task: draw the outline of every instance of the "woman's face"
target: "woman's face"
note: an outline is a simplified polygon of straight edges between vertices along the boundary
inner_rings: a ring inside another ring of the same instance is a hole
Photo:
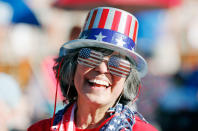
[[[107,62],[112,55],[118,55],[118,53],[117,52],[113,52],[111,55],[103,57],[106,61],[101,62],[98,66],[94,67],[96,68],[91,68],[81,64],[78,64],[77,67],[74,78],[74,83],[78,93],[78,100],[83,101],[88,101],[89,103],[93,103],[101,105],[106,105],[108,104],[113,105],[117,99],[120,95],[124,87],[124,82],[125,84],[126,77],[121,77],[114,75],[112,75],[109,71],[108,67]]]

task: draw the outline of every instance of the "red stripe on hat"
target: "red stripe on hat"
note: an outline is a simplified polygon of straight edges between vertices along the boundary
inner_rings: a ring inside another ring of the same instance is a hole
[[[98,27],[99,28],[104,28],[106,21],[109,11],[109,9],[103,9],[103,10],[100,21]]]
[[[86,25],[88,21],[89,15],[90,17],[90,11],[87,16],[86,20],[84,24],[83,29],[84,30]]]
[[[124,34],[128,36],[129,36],[130,30],[131,25],[132,17],[133,16],[129,15],[127,17],[126,23],[125,30]]]
[[[120,21],[121,16],[121,12],[119,11],[115,11],[115,13],[112,25],[111,29],[117,31]]]
[[[135,24],[133,36],[133,41],[135,42],[136,41],[137,29],[137,24],[138,24],[136,20],[135,23]]]
[[[95,20],[96,15],[98,10],[95,10],[93,13],[90,23],[88,29],[92,28],[93,24]]]

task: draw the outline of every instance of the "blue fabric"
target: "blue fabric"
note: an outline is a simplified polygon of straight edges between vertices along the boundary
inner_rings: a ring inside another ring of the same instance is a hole
[[[139,50],[143,53],[145,57],[152,56],[153,54],[153,49],[155,49],[156,43],[157,38],[164,33],[164,26],[163,24],[165,20],[166,10],[162,9],[157,9],[153,10],[147,10],[141,11],[135,14],[139,22],[138,40],[138,44],[137,46],[138,50]]]
[[[146,122],[142,115],[135,111],[131,111],[128,107],[129,106],[123,105],[119,103],[115,107],[111,108],[107,111],[110,115],[110,116],[115,115],[112,119],[107,122],[100,130],[101,131],[119,131],[123,129],[125,129],[125,131],[132,131],[133,126],[135,123],[135,115],[138,115],[140,118],[141,119]],[[56,113],[53,125],[55,126],[56,125],[61,121],[63,117],[65,112],[66,112],[68,108],[72,103],[71,103],[67,105],[66,106],[65,108],[61,110]]]
[[[1,1],[7,3],[12,7],[13,11],[12,23],[15,24],[20,23],[24,23],[38,26],[40,27],[41,25],[33,12],[27,5],[24,1],[25,0],[0,0]]]
[[[56,125],[63,119],[61,118],[65,115],[64,114],[70,105],[72,105],[72,103],[71,103],[67,105],[62,109],[60,110],[55,114],[54,122],[53,120],[53,125]]]
[[[181,110],[193,111],[197,111],[198,107],[198,103],[197,98],[198,88],[188,87],[183,87],[179,86],[181,87],[171,87],[165,94],[159,101],[160,105],[163,109],[168,111],[177,112]]]
[[[132,131],[132,128],[135,122],[135,121],[134,117],[135,113],[130,111],[130,109],[126,106],[121,105],[123,104],[118,104],[113,108],[115,109],[111,109],[109,110],[114,110],[114,112],[110,113],[110,115],[119,114],[117,115],[116,115],[101,128],[101,131],[115,131],[115,130],[119,131],[123,129],[125,129],[125,131]]]
[[[122,39],[125,43],[123,45],[124,48],[131,50],[135,47],[135,44],[133,40],[125,35],[121,33],[111,30],[106,29],[94,28],[96,29],[91,29],[83,31],[80,36],[80,39],[89,39],[96,40],[97,37],[95,36],[98,35],[101,33],[104,37],[102,40],[102,41],[107,42],[114,45],[118,45],[119,43],[118,44],[118,39]]]

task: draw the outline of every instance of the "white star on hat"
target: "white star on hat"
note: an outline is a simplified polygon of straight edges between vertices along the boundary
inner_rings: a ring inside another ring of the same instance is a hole
[[[95,35],[96,39],[96,40],[100,41],[104,41],[102,39],[106,37],[107,36],[102,35],[101,31],[99,34],[100,35]]]
[[[124,44],[126,44],[123,40],[122,38],[118,38],[120,39],[116,39],[117,45],[123,47]]]
[[[81,38],[82,39],[87,39],[85,38],[89,37],[84,34]]]

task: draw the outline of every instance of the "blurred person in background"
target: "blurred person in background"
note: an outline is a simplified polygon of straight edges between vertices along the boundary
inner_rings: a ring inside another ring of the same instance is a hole
[[[197,123],[198,119],[198,36],[197,38],[198,30],[198,1],[190,0],[184,0],[181,6],[178,7],[169,11],[169,15],[167,18],[170,22],[168,35],[171,36],[172,44],[167,38],[164,44],[168,45],[169,44],[176,45],[176,49],[173,53],[169,53],[170,57],[166,57],[165,61],[169,60],[178,55],[179,65],[178,69],[173,72],[168,76],[170,84],[164,92],[158,100],[159,104],[156,114],[157,114],[157,120],[162,130],[163,131],[173,131],[171,130],[178,131],[197,131],[198,129]],[[177,60],[175,60],[166,67],[168,68],[177,65]],[[167,46],[172,50],[174,46]],[[163,47],[164,52],[167,52],[167,49]],[[158,47],[158,51],[162,51]]]
[[[27,104],[26,97],[24,97],[20,88],[19,84],[11,75],[4,73],[0,72],[0,84],[1,82],[0,89],[0,117],[1,115],[0,124],[0,130],[3,131],[7,131],[16,130],[14,131],[21,130],[25,130],[25,128],[30,122],[27,106]]]
[[[162,130],[165,131],[169,130],[172,131],[172,130],[177,131],[193,131],[198,130],[197,124],[198,118],[198,65],[198,60],[193,58],[189,53],[182,57],[181,69],[173,75],[170,79],[170,80],[172,84],[163,93],[159,99],[159,103],[157,111],[157,118]]]
[[[156,131],[156,129],[143,118],[141,114],[137,112],[134,102],[137,98],[141,85],[141,78],[145,76],[147,71],[147,63],[135,50],[137,38],[138,26],[138,21],[133,15],[125,11],[119,9],[108,7],[101,7],[90,10],[84,27],[78,39],[67,42],[61,47],[54,69],[57,80],[57,84],[60,83],[62,93],[65,98],[66,105],[64,109],[60,110],[55,114],[56,108],[56,99],[55,102],[54,114],[52,118],[39,121],[28,128],[29,131],[42,130],[61,130],[70,131],[75,130],[79,131],[86,130],[95,131],[99,130],[103,131],[110,130],[115,131],[113,130]]]

